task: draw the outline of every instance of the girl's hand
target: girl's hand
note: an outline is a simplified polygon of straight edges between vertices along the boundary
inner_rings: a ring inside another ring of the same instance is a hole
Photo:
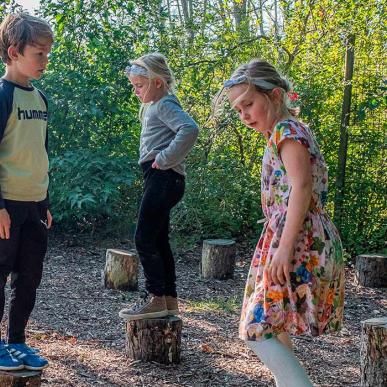
[[[276,251],[267,269],[266,270],[269,283],[273,282],[277,285],[281,285],[282,286],[286,284],[286,283],[290,283],[290,274],[292,254],[288,249],[283,249],[282,250],[280,246]]]
[[[156,161],[155,160],[152,164],[152,168],[156,169],[160,169],[160,168]]]
[[[53,219],[51,214],[49,210],[47,210],[47,229],[50,229],[52,225],[52,219]]]
[[[4,208],[5,209],[0,209],[0,238],[3,239],[9,239],[10,237],[10,232],[11,220],[9,215],[6,209]]]

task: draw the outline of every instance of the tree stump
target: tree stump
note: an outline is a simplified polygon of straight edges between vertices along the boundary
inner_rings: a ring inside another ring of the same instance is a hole
[[[361,361],[361,387],[383,387],[387,386],[387,317],[380,317],[367,320],[361,322],[362,327],[361,338],[361,347],[360,351]]]
[[[103,283],[106,288],[124,290],[138,290],[138,268],[139,264],[137,255],[135,251],[127,251],[115,249],[108,249],[106,252],[106,262],[103,274]]]
[[[126,325],[126,350],[127,356],[135,360],[152,361],[164,364],[180,363],[181,342],[182,320],[174,316],[157,319],[146,319],[142,320],[128,321]]]
[[[363,286],[370,287],[387,287],[387,256],[379,254],[370,254],[366,255],[360,255],[356,257],[356,276],[357,282]]]
[[[0,371],[0,387],[22,387],[26,386],[31,387],[41,387],[41,371],[31,371],[27,370],[15,371]]]
[[[236,252],[235,245],[235,241],[231,240],[216,239],[212,240],[204,240],[203,242],[201,267],[200,268],[201,274],[203,278],[225,279],[229,278],[233,278],[235,265],[235,256]]]

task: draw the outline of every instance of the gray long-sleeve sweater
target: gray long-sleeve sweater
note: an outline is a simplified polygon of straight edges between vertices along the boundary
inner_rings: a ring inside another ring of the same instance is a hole
[[[140,153],[139,164],[155,159],[161,170],[172,169],[185,176],[185,165],[184,160],[193,146],[198,136],[198,126],[191,116],[183,110],[177,97],[173,95],[166,95],[156,102],[147,106],[142,121],[142,128],[140,140]]]

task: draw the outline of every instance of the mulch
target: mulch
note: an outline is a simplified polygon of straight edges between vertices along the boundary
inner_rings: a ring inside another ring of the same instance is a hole
[[[117,312],[138,297],[138,292],[126,292],[104,289],[101,280],[101,272],[104,268],[106,248],[131,249],[130,240],[104,240],[97,237],[84,239],[74,236],[51,238],[49,251],[47,255],[43,280],[38,292],[37,302],[28,326],[28,343],[41,349],[42,354],[50,360],[50,367],[42,372],[42,386],[80,387],[89,386],[190,386],[194,387],[219,386],[274,386],[274,381],[269,371],[237,337],[239,314],[245,280],[254,246],[248,243],[238,244],[237,263],[234,279],[221,281],[201,279],[199,275],[200,245],[189,251],[180,251],[176,254],[179,297],[183,322],[181,363],[170,366],[131,360],[125,356],[125,326]],[[349,263],[347,270],[345,320],[344,327],[340,333],[312,338],[304,335],[294,338],[295,352],[307,370],[314,385],[319,387],[350,386],[360,386],[360,320],[387,315],[387,289],[374,289],[357,286],[354,280],[354,271]],[[140,272],[140,288],[143,288],[143,276]]]

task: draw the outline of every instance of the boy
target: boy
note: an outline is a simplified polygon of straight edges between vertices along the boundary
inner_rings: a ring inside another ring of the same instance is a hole
[[[0,55],[6,67],[5,73],[0,80],[0,322],[4,313],[4,288],[8,275],[11,274],[11,291],[8,330],[8,346],[0,340],[0,369],[5,370],[27,369],[40,370],[48,366],[48,361],[37,354],[38,351],[25,345],[25,330],[27,322],[35,304],[36,290],[40,283],[42,275],[43,261],[47,247],[47,229],[51,227],[52,218],[48,208],[47,102],[42,93],[30,84],[30,80],[39,79],[46,67],[53,40],[53,34],[49,25],[44,21],[24,13],[8,15],[0,25]]]

